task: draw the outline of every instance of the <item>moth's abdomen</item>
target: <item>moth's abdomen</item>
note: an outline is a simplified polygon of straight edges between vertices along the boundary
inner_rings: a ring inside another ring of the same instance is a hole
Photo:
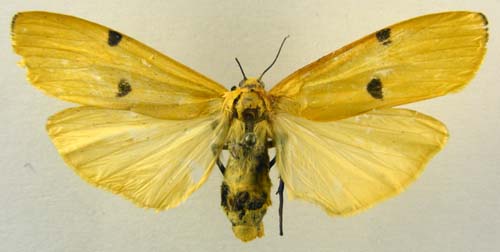
[[[235,144],[229,145],[229,150],[231,154],[224,175],[224,180],[221,187],[221,205],[231,223],[234,235],[243,241],[249,241],[264,235],[264,229],[262,220],[268,208],[271,204],[270,195],[271,182],[269,176],[269,158],[266,147],[262,142],[263,138],[258,126],[256,128],[257,137],[256,144],[250,149],[246,149],[245,145]]]
[[[221,206],[231,222],[233,231],[236,236],[243,241],[249,241],[264,235],[264,229],[262,220],[267,210],[267,207],[271,205],[270,196],[269,198],[271,183],[268,173],[269,169],[269,159],[266,152],[265,155],[261,155],[256,157],[250,157],[246,160],[242,160],[230,159],[225,174],[225,178],[221,187]]]

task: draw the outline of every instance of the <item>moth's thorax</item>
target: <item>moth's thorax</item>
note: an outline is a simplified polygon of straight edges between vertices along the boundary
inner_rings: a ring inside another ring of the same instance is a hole
[[[226,142],[227,148],[230,154],[226,169],[224,173],[224,179],[221,189],[221,205],[232,225],[235,236],[244,241],[249,241],[262,236],[264,232],[262,221],[268,207],[271,203],[269,195],[271,184],[269,176],[269,157],[267,151],[267,143],[270,136],[270,129],[267,119],[269,111],[267,98],[263,86],[249,80],[237,89],[232,91],[230,96],[225,97],[231,104],[231,109],[233,117]]]
[[[248,121],[262,120],[266,119],[271,107],[268,96],[264,88],[264,84],[259,80],[254,78],[248,78],[240,82],[239,87],[235,88],[231,91],[225,94],[224,108],[231,111],[236,119]]]

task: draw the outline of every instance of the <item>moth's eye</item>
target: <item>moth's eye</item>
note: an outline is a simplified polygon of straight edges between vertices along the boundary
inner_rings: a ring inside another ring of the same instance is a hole
[[[236,89],[236,86],[232,86],[230,90],[233,91]]]
[[[263,82],[259,80],[258,82],[264,89],[265,85],[264,82]]]
[[[241,80],[239,83],[239,87],[242,87],[244,85],[245,81],[246,80]]]

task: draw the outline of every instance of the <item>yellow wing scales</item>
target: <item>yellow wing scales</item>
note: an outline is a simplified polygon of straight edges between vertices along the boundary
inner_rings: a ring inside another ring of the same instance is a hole
[[[222,96],[227,90],[222,86],[181,64],[127,36],[106,27],[74,17],[46,12],[26,12],[17,14],[12,23],[12,37],[14,50],[23,57],[22,64],[28,68],[28,78],[33,85],[50,95],[69,101],[92,106],[131,110],[158,118],[171,119],[188,119],[213,113],[219,111],[222,103]]]
[[[273,110],[272,121],[278,169],[291,196],[307,200],[322,206],[331,215],[350,215],[363,210],[386,198],[399,193],[418,177],[425,165],[445,144],[447,137],[446,127],[435,119],[410,110],[387,108],[394,106],[439,96],[462,89],[474,75],[483,59],[486,50],[487,34],[487,20],[483,14],[468,12],[447,12],[419,17],[390,26],[359,40],[308,65],[292,74],[276,85],[270,92]]]
[[[271,89],[264,111],[272,129],[271,135],[276,149],[276,164],[290,196],[316,203],[333,215],[348,215],[356,213],[402,191],[421,174],[426,164],[445,144],[448,136],[446,127],[435,119],[411,110],[390,107],[443,95],[462,89],[473,77],[484,57],[488,37],[486,17],[480,13],[464,12],[448,12],[419,17],[384,28],[318,60],[293,73]],[[53,116],[47,122],[48,133],[63,159],[86,181],[126,197],[140,206],[162,210],[177,206],[205,182],[225,143],[242,86],[231,93],[219,84],[164,55],[119,32],[79,18],[46,12],[27,12],[17,14],[12,21],[12,42],[15,52],[22,56],[22,63],[28,70],[28,79],[34,86],[55,97],[85,105],[65,110]],[[248,115],[259,110],[249,106]],[[242,100],[251,104],[252,98]]]
[[[125,196],[141,207],[154,208],[160,210],[171,208],[176,206],[183,201],[202,184],[208,177],[222,146],[220,142],[225,136],[227,121],[222,120],[221,116],[209,116],[186,120],[166,120],[153,118],[130,111],[105,109],[92,107],[79,107],[65,110],[51,117],[47,124],[47,131],[57,149],[66,162],[84,179],[92,184]],[[211,146],[220,146],[220,148],[215,148]]]
[[[370,112],[354,117],[333,122],[316,122],[287,114],[279,114],[273,124],[276,144],[276,153],[278,169],[290,196],[294,198],[300,198],[320,205],[331,215],[349,215],[363,210],[384,199],[400,192],[419,176],[427,163],[445,144],[448,136],[446,128],[442,123],[430,117],[411,110],[401,109],[384,109]]]
[[[184,200],[206,180],[221,150],[229,123],[226,116],[222,111],[223,95],[227,90],[222,86],[168,57],[119,32],[79,18],[47,12],[26,12],[15,15],[12,24],[12,41],[15,52],[22,56],[21,64],[27,67],[29,81],[36,87],[48,94],[61,99],[86,105],[82,107],[69,109],[52,116],[47,123],[47,131],[57,149],[66,162],[84,179],[93,184],[129,198],[140,206],[160,210],[174,207]]]
[[[368,111],[375,108],[385,108],[443,95],[460,90],[469,82],[481,63],[486,50],[487,34],[487,22],[483,14],[468,12],[450,12],[424,16],[402,22],[381,30],[318,60],[292,74],[276,85],[270,92],[273,99],[275,112],[284,112],[318,121],[326,121],[342,119]]]

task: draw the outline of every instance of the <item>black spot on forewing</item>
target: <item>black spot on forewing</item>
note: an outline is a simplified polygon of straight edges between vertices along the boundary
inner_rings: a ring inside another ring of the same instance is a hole
[[[122,78],[118,84],[118,93],[115,95],[118,97],[123,97],[125,96],[132,91],[132,88],[130,84],[127,80],[123,79]]]
[[[119,44],[122,38],[122,35],[119,33],[115,31],[111,30],[109,30],[108,35],[108,45],[111,46],[115,46]]]
[[[391,43],[390,37],[391,35],[391,30],[390,28],[386,28],[381,30],[377,32],[376,33],[376,37],[378,41],[384,45],[387,45]]]
[[[379,78],[374,78],[367,84],[366,89],[371,96],[376,99],[382,99],[383,97],[382,87],[382,83]]]

